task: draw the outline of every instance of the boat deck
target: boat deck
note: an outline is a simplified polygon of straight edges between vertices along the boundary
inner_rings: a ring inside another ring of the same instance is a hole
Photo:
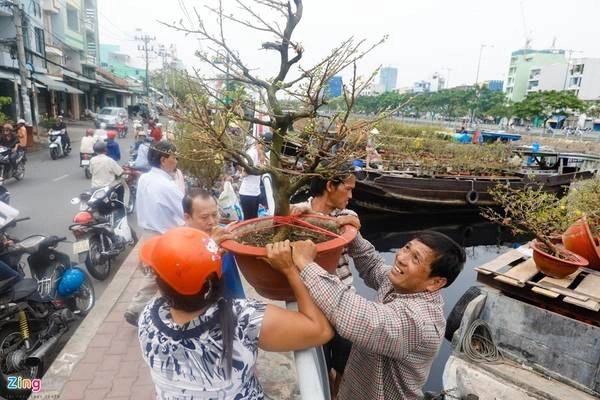
[[[563,279],[550,278],[538,271],[533,260],[531,250],[527,244],[501,255],[495,259],[475,269],[478,281],[495,288],[511,296],[549,310],[600,327],[600,271],[596,271],[585,268],[581,268],[572,274]]]

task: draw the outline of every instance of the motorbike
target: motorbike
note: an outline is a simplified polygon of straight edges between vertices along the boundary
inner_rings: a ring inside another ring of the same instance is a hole
[[[64,139],[65,129],[59,130],[51,130],[48,135],[50,144],[49,145],[50,156],[53,161],[60,157],[65,157],[69,154],[71,150],[71,146],[65,143]]]
[[[130,201],[130,194],[128,186],[123,180],[119,180],[111,185],[85,192],[71,200],[71,204],[80,205],[80,212],[75,215],[73,222],[69,227],[77,240],[73,246],[73,252],[78,255],[80,262],[85,264],[90,274],[98,280],[104,280],[109,276],[113,260],[129,246],[134,246],[137,241],[137,234],[129,225],[128,221],[127,208]]]
[[[83,270],[73,263],[68,255],[57,250],[58,243],[66,241],[66,237],[49,236],[38,234],[29,236],[20,240],[7,234],[6,229],[13,227],[18,223],[30,219],[26,217],[11,222],[0,228],[0,240],[4,242],[9,239],[12,243],[0,256],[3,261],[24,276],[24,263],[20,260],[27,254],[27,264],[29,268],[30,276],[38,282],[38,292],[42,298],[51,300],[64,305],[77,315],[86,315],[95,304],[95,294],[91,279]],[[7,207],[13,207],[1,205],[0,212]],[[69,285],[68,289],[65,285]]]
[[[15,282],[16,278],[0,281],[0,296],[2,300],[0,306],[0,350],[2,362],[0,366],[0,397],[9,399],[14,398],[27,398],[32,389],[10,388],[7,376],[26,378],[33,380],[41,377],[45,368],[44,363],[46,356],[54,347],[62,336],[69,330],[69,325],[75,318],[72,312],[57,302],[41,297],[38,291],[38,282],[32,278],[28,278]]]
[[[10,159],[11,153],[11,149],[4,146],[0,146],[0,181],[4,181],[12,177],[19,181],[23,179],[25,174],[25,165],[26,161],[25,152],[21,149],[17,149],[17,155],[14,166]]]
[[[84,169],[84,172],[86,179],[91,179],[92,175],[90,168],[90,164],[91,158],[96,154],[92,153],[80,153],[80,167]]]

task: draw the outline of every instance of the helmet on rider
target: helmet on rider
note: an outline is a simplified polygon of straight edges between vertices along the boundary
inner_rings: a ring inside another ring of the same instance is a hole
[[[102,122],[101,124],[100,122],[100,129],[104,129],[102,130],[106,129],[106,123]]]
[[[199,293],[208,279],[213,273],[221,278],[221,258],[218,252],[218,247],[208,234],[196,229],[185,227],[179,227],[170,230],[164,234],[147,240],[142,246],[140,252],[140,258],[145,264],[150,265],[161,279],[173,290],[182,295],[194,295]]]
[[[102,154],[100,153],[105,153],[107,148],[106,143],[102,141],[98,141],[93,145],[93,149],[95,153]]]
[[[92,136],[94,133],[94,129],[90,128],[87,128],[86,131],[86,135],[88,136]]]
[[[111,130],[107,132],[107,138],[110,139],[115,139],[117,135],[117,133],[116,132]]]

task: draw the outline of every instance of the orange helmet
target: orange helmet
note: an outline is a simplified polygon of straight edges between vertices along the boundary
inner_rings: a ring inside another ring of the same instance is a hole
[[[151,266],[154,270],[172,289],[183,295],[193,295],[199,293],[209,275],[214,272],[221,277],[221,258],[218,252],[218,247],[209,235],[199,230],[187,227],[179,227],[170,230],[164,234],[150,239],[144,242],[140,250],[140,259],[146,264]]]
[[[112,131],[112,130],[107,132],[107,137],[110,139],[115,139],[117,135],[116,131]]]

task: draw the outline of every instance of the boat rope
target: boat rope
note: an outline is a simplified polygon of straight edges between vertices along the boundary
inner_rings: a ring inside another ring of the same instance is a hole
[[[490,327],[486,322],[480,319],[477,319],[470,324],[462,342],[462,351],[468,359],[474,362],[496,362],[500,360],[501,355],[496,343],[492,336]]]

